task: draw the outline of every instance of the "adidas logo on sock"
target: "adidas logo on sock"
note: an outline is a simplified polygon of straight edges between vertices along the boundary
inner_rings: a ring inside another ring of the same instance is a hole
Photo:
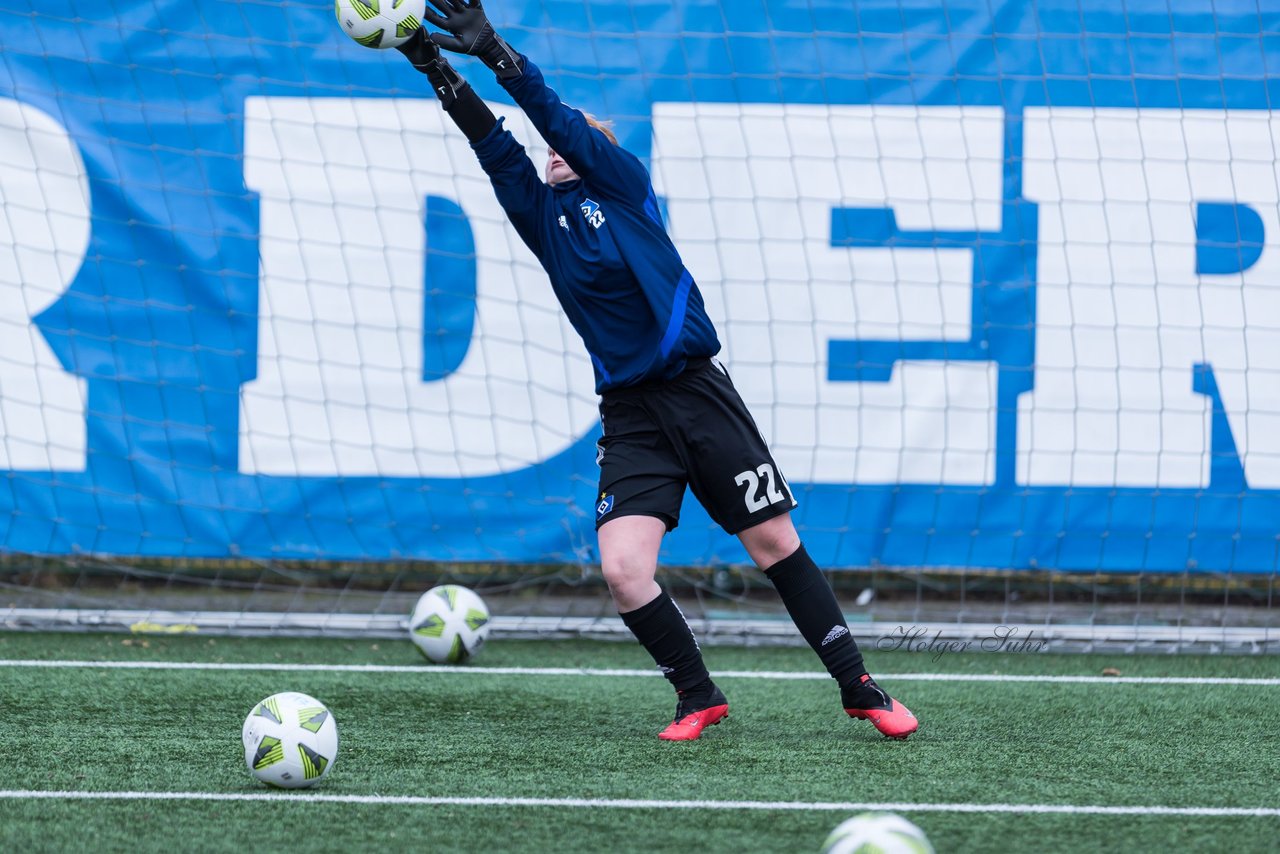
[[[831,629],[822,641],[821,646],[824,647],[841,637],[849,634],[848,630],[845,626],[837,625]]]

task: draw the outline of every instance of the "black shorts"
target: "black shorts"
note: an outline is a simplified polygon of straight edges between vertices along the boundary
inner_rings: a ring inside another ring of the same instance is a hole
[[[598,443],[599,485],[595,527],[625,515],[649,515],[665,521],[668,532],[677,526],[686,484],[716,523],[732,535],[791,510],[796,503],[756,424],[723,367],[709,359],[697,359],[673,380],[647,383],[604,393],[600,407],[603,435]]]

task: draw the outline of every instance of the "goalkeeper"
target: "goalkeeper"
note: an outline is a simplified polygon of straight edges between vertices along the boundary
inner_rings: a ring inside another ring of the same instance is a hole
[[[721,348],[698,289],[666,233],[646,169],[636,157],[620,147],[608,126],[562,103],[535,65],[496,34],[478,0],[432,0],[424,18],[445,33],[419,31],[399,49],[426,75],[443,107],[468,139],[518,234],[540,261],[567,316],[584,341],[594,367],[603,431],[598,447],[600,478],[596,515],[602,571],[623,620],[677,691],[676,716],[658,737],[668,740],[692,740],[728,714],[727,699],[711,679],[692,631],[674,601],[654,580],[662,537],[676,527],[686,483],[719,526],[737,537],[776,588],[797,627],[839,685],[844,708],[851,717],[867,719],[884,735],[903,739],[918,727],[914,715],[871,680],[829,583],[804,549],[788,514],[796,503],[756,425],[722,366],[711,359]],[[518,104],[551,148],[543,182],[522,146],[442,56],[439,48],[479,57]]]

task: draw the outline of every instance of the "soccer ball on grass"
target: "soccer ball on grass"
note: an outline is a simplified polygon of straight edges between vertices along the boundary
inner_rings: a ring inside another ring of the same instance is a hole
[[[242,732],[245,760],[251,774],[266,785],[279,788],[302,788],[314,785],[330,772],[336,759],[338,738],[335,720],[327,708],[317,700],[307,695],[295,692],[273,694],[256,705],[245,720]]]
[[[420,597],[410,617],[409,624],[410,637],[421,653],[433,663],[463,663],[480,651],[489,634],[490,613],[483,600],[473,590],[457,585],[442,585],[431,589]]]
[[[921,829],[903,817],[890,813],[867,812],[848,819],[833,830],[824,843],[823,854],[934,854],[934,849]]]
[[[404,43],[420,28],[426,0],[335,0],[335,15],[343,31],[351,38],[363,46],[378,49],[394,48]]]

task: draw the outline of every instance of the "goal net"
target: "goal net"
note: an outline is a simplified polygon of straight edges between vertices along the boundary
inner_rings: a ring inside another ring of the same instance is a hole
[[[599,0],[550,4],[489,0],[491,17],[567,102],[613,121],[621,143],[648,165],[664,219],[718,326],[725,363],[801,503],[792,515],[811,555],[827,569],[864,641],[916,626],[981,639],[1000,626],[1083,647],[1273,649],[1280,626],[1273,603],[1280,532],[1280,122],[1269,109],[1280,93],[1280,19],[1253,2],[1167,3],[863,0],[859,3]],[[537,262],[507,221],[471,149],[404,58],[347,40],[325,2],[163,1],[120,9],[79,0],[0,4],[0,471],[0,624],[215,631],[396,633],[413,599],[438,580],[467,582],[491,600],[500,632],[619,632],[599,571],[595,543],[597,414],[591,366]],[[662,552],[663,574],[707,636],[742,639],[795,638],[768,586],[690,497]],[[546,145],[483,66],[461,58],[457,66],[542,167]],[[766,484],[744,479],[744,502],[767,500]]]

